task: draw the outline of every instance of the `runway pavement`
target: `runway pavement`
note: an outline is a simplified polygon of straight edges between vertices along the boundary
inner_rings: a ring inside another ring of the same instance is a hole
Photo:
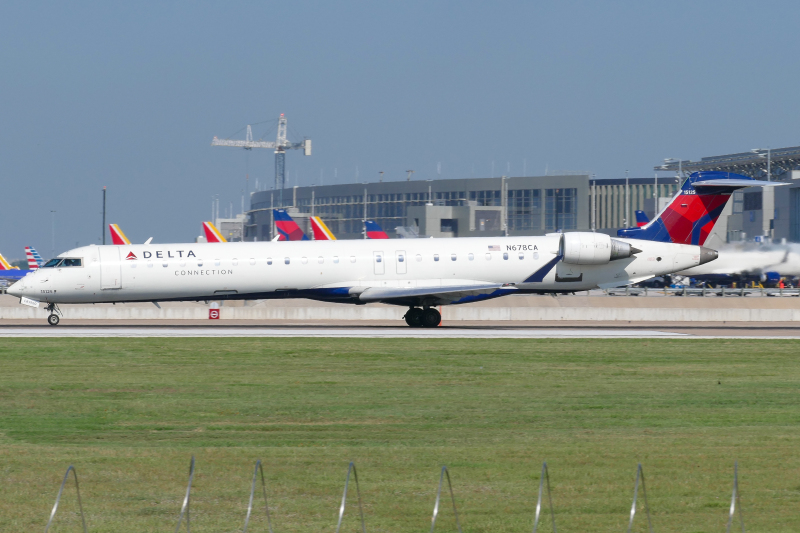
[[[0,337],[11,338],[103,338],[118,337],[133,338],[172,337],[180,338],[195,337],[207,338],[218,337],[284,338],[291,337],[376,338],[463,338],[504,339],[583,338],[587,339],[620,338],[652,339],[659,338],[682,339],[718,339],[722,338],[759,339],[800,339],[800,329],[793,327],[742,327],[738,326],[690,327],[637,327],[627,324],[618,326],[572,327],[549,327],[535,326],[501,327],[491,326],[419,328],[376,326],[372,325],[363,327],[306,325],[282,326],[205,326],[196,325],[174,326],[133,325],[117,326],[82,325],[38,326],[0,326]]]

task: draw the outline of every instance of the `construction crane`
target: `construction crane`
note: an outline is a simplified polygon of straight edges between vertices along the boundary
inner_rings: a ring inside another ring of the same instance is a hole
[[[278,119],[278,128],[276,141],[253,141],[251,125],[247,126],[246,140],[245,141],[213,138],[211,145],[215,146],[238,147],[248,150],[255,148],[266,148],[275,150],[275,189],[280,191],[281,206],[283,203],[283,192],[285,181],[285,157],[287,149],[303,149],[306,156],[311,156],[311,139],[305,139],[299,143],[292,143],[287,138],[287,120],[283,112]]]

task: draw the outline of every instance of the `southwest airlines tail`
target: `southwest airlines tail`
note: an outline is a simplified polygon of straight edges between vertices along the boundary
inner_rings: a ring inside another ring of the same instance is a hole
[[[109,231],[111,235],[113,245],[128,245],[132,244],[117,224],[109,224]]]
[[[376,222],[369,220],[364,220],[366,234],[368,239],[389,239],[389,237]]]
[[[208,243],[223,243],[227,241],[217,229],[212,222],[202,222],[203,228]]]
[[[618,230],[618,236],[639,239],[682,244],[703,245],[733,192],[738,189],[756,186],[776,186],[784,183],[761,181],[742,175],[717,171],[694,172],[686,180],[670,204],[650,222],[641,227]]]
[[[642,227],[648,224],[650,220],[648,216],[646,215],[644,211],[640,210],[635,210],[635,216],[637,227]]]
[[[0,270],[19,270],[18,267],[12,267],[4,257],[0,253]]]
[[[309,218],[310,224],[313,232],[314,240],[336,240],[336,238],[333,234],[325,224],[318,216],[313,216]]]
[[[308,240],[308,238],[303,232],[297,224],[285,210],[281,209],[274,209],[274,219],[276,228],[280,236],[279,241],[293,241]]]
[[[35,270],[42,266],[44,262],[42,258],[38,252],[32,247],[26,246],[25,251],[29,270]]]

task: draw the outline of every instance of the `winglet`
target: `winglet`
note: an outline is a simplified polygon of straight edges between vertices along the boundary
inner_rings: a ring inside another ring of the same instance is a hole
[[[202,222],[203,228],[208,243],[223,243],[227,241],[217,229],[212,222]]]
[[[109,224],[109,229],[111,236],[113,245],[128,245],[132,244],[117,224]]]

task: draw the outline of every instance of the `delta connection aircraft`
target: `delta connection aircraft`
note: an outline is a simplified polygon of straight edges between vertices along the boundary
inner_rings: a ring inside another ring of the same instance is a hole
[[[744,177],[711,173],[693,173],[667,208],[645,228],[635,228],[645,238],[617,237],[591,232],[554,233],[541,236],[374,240],[340,240],[276,242],[235,242],[222,246],[211,243],[157,244],[82,247],[65,252],[10,287],[7,293],[21,297],[21,303],[36,307],[45,303],[51,325],[59,324],[58,304],[120,302],[200,301],[238,299],[303,298],[353,304],[380,302],[409,307],[404,319],[411,327],[439,325],[441,316],[434,306],[466,303],[519,293],[560,293],[626,285],[706,263],[717,258],[717,252],[704,247],[698,242],[710,229],[734,189],[767,183]]]

